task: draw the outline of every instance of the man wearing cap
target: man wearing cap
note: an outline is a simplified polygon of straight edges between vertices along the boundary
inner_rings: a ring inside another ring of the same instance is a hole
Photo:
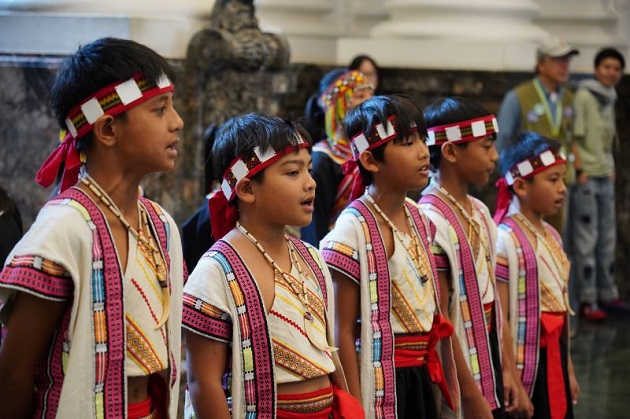
[[[565,154],[569,155],[571,151],[570,146],[571,127],[573,116],[573,94],[565,85],[568,80],[570,59],[575,55],[580,54],[578,50],[571,47],[564,41],[557,37],[550,37],[541,42],[537,49],[536,77],[519,85],[507,93],[503,100],[498,115],[498,123],[500,130],[497,137],[496,146],[499,152],[506,148],[515,141],[517,134],[525,130],[538,132],[548,138],[559,141]],[[563,211],[559,211],[558,215],[548,220],[559,232],[563,231]],[[567,172],[566,180],[568,184],[573,183],[574,173],[571,166]]]

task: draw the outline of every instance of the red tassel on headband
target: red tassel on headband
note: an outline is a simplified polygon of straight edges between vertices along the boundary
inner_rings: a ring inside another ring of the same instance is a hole
[[[82,161],[81,163],[79,152],[76,148],[76,141],[69,132],[59,145],[47,158],[39,170],[36,177],[36,182],[44,187],[50,187],[55,181],[60,171],[62,164],[65,165],[60,191],[63,191],[69,187],[73,186],[77,181]]]
[[[495,184],[498,189],[495,208],[495,213],[493,218],[496,224],[500,223],[507,213],[511,202],[513,197],[513,195],[509,188],[507,181],[505,177],[501,177]]]
[[[366,187],[364,179],[359,170],[358,161],[350,159],[342,165],[343,174],[346,176],[354,175],[354,180],[348,202],[351,202],[363,195]]]
[[[229,231],[235,227],[238,220],[238,211],[236,207],[229,204],[223,191],[217,191],[210,197],[208,202],[212,233],[214,240],[217,241],[226,235]]]

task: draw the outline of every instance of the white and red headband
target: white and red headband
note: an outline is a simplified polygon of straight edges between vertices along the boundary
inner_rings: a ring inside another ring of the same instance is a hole
[[[499,132],[498,124],[495,115],[489,115],[482,117],[460,122],[427,128],[428,135],[427,142],[427,146],[441,145],[447,142],[462,143],[478,140]]]
[[[523,161],[508,170],[505,175],[507,185],[513,185],[516,178],[520,178],[527,179],[542,171],[543,171],[550,167],[557,165],[566,163],[566,157],[561,151],[555,152],[551,150],[546,150],[546,151],[535,157]]]
[[[498,188],[496,202],[494,219],[496,223],[500,223],[504,216],[507,214],[513,195],[509,187],[514,184],[516,178],[528,179],[541,172],[556,165],[566,164],[566,157],[562,152],[558,151],[547,150],[536,156],[528,159],[517,164],[508,170],[505,175],[497,181],[495,186]]]
[[[259,147],[254,148],[254,154],[248,159],[244,159],[240,157],[235,158],[228,168],[224,173],[221,188],[228,202],[234,198],[234,191],[237,183],[244,178],[251,178],[276,161],[290,153],[294,152],[298,149],[308,147],[308,143],[302,138],[298,136],[298,140],[296,144],[288,146],[284,150],[277,152],[271,147],[263,153]]]
[[[76,141],[91,131],[95,122],[103,115],[117,116],[158,95],[173,91],[175,87],[166,75],[162,74],[155,85],[149,83],[141,73],[138,73],[128,80],[123,82],[116,82],[101,89],[79,103],[70,110],[65,121],[68,131],[61,136],[60,144],[47,158],[37,173],[36,181],[45,188],[53,184],[58,175],[60,169],[63,164],[64,170],[60,190],[62,191],[76,183],[80,168],[83,162],[76,147]]]

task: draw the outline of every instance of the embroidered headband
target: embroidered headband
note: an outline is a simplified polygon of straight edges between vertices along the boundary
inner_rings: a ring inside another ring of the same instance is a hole
[[[65,121],[68,131],[74,139],[79,139],[89,132],[98,118],[105,114],[112,116],[116,116],[136,106],[157,95],[172,91],[174,87],[166,75],[162,74],[155,86],[149,84],[142,74],[138,73],[125,82],[116,82],[100,90],[70,110]]]
[[[508,185],[513,185],[516,178],[520,177],[526,179],[548,168],[559,164],[563,164],[567,161],[565,156],[561,151],[555,152],[551,150],[546,150],[538,156],[524,160],[508,170],[505,176],[506,181]]]
[[[348,176],[353,175],[354,179],[349,199],[349,203],[363,194],[366,186],[363,178],[358,168],[358,162],[360,154],[366,150],[371,150],[379,146],[395,139],[398,135],[398,128],[395,116],[391,116],[383,123],[375,123],[368,134],[361,132],[352,137],[350,145],[354,157],[342,165],[344,175]],[[410,123],[409,133],[418,131],[417,125],[413,122]]]
[[[495,115],[489,115],[482,117],[451,124],[447,124],[428,128],[427,146],[440,145],[449,142],[463,143],[477,140],[499,132],[498,124]]]
[[[366,150],[371,150],[387,142],[391,141],[397,137],[397,125],[395,116],[390,116],[385,123],[376,123],[367,134],[365,132],[361,132],[352,137],[351,142],[351,148],[354,160],[358,160],[360,153]],[[412,122],[409,131],[410,133],[418,131],[417,125]]]
[[[76,183],[81,165],[85,162],[85,157],[80,154],[76,147],[76,141],[91,131],[95,122],[104,114],[116,116],[158,95],[175,90],[174,86],[166,75],[162,74],[155,85],[151,85],[140,72],[125,82],[117,82],[103,88],[71,109],[65,121],[68,131],[62,131],[59,146],[51,152],[37,173],[36,180],[41,186],[48,187],[53,184],[59,173],[60,167],[65,167],[59,191],[63,191]]]
[[[235,158],[223,175],[223,179],[220,190],[213,194],[209,199],[208,203],[210,216],[212,221],[212,234],[215,241],[219,240],[235,226],[238,219],[238,213],[236,207],[229,204],[236,195],[234,192],[238,182],[243,179],[252,177],[281,158],[299,149],[308,147],[308,143],[302,138],[298,136],[298,140],[297,144],[288,146],[284,150],[277,152],[271,147],[266,153],[262,153],[259,147],[255,147],[253,156],[247,160],[240,157]]]
[[[505,176],[499,179],[495,185],[498,189],[496,202],[494,219],[497,224],[499,224],[508,211],[513,194],[508,187],[514,184],[516,178],[520,178],[527,179],[532,177],[536,174],[556,165],[565,164],[567,160],[564,154],[559,151],[546,150],[537,156],[525,160],[515,165],[506,172]]]
[[[298,136],[298,140],[297,144],[288,146],[284,150],[277,152],[271,147],[267,152],[263,153],[259,147],[254,148],[254,153],[251,158],[245,160],[239,157],[234,160],[224,174],[221,188],[228,202],[234,198],[234,189],[239,180],[252,177],[276,161],[290,153],[302,148],[309,147],[305,140]]]

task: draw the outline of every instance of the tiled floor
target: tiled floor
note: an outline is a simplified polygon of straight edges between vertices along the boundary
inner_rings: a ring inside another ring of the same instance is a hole
[[[581,391],[578,404],[575,408],[576,419],[611,419],[630,418],[630,317],[622,318],[609,318],[601,323],[590,323],[578,319],[577,332],[572,341],[572,354],[576,373]]]

